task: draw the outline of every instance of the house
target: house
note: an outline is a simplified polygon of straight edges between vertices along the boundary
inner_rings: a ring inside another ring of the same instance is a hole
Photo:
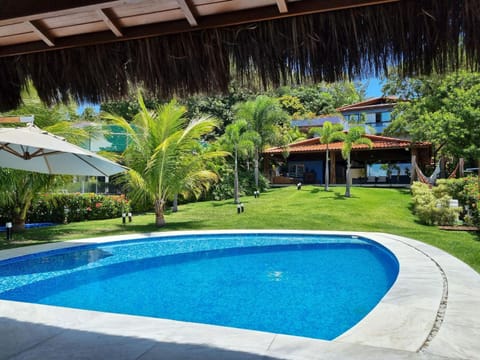
[[[340,107],[336,109],[338,114],[329,115],[316,117],[311,119],[306,119],[292,120],[291,125],[306,133],[313,127],[321,127],[327,120],[333,124],[342,124],[347,131],[351,124],[364,124],[367,128],[367,132],[371,132],[372,128],[374,134],[381,134],[384,130],[391,122],[391,113],[399,100],[396,96],[384,96],[373,98],[353,104]]]
[[[344,124],[344,120],[342,116],[336,115],[332,115],[328,116],[321,116],[309,119],[305,119],[293,120],[290,122],[292,127],[297,127],[301,132],[308,133],[311,128],[318,127],[322,127],[325,122],[327,121],[333,124]]]
[[[430,163],[431,155],[431,144],[426,142],[419,142],[376,135],[363,135],[370,139],[374,145],[371,149],[364,145],[354,145],[351,154],[351,171],[354,184],[377,184],[381,183],[390,184],[406,185],[411,183],[412,165],[415,161],[421,168]],[[315,137],[290,144],[286,147],[274,147],[264,151],[264,172],[272,184],[287,184],[300,182],[304,183],[321,184],[325,183],[325,163],[327,144],[321,144],[319,138]],[[329,145],[330,166],[329,171],[330,175],[329,184],[344,184],[346,180],[346,161],[342,158],[341,153],[343,142],[334,142]]]
[[[384,130],[391,122],[391,113],[399,100],[398,97],[392,96],[384,96],[373,98],[353,104],[344,106],[337,108],[337,111],[342,114],[345,120],[346,127],[345,130],[348,130],[348,124],[364,124],[368,127],[374,129],[374,134],[381,134]]]

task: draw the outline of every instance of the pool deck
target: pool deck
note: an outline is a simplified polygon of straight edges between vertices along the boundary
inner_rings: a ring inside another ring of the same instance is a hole
[[[327,341],[255,331],[153,318],[115,314],[0,300],[0,359],[109,359],[124,360],[173,359],[252,359],[480,359],[480,275],[463,262],[439,249],[415,240],[383,233],[306,231],[269,230],[263,231],[240,231],[248,233],[273,233],[342,234],[364,236],[376,241],[391,250],[399,260],[400,269],[397,281],[381,301],[362,321],[333,341]],[[131,239],[136,236],[129,235],[82,240],[26,247],[0,251],[0,260],[32,253],[82,244]],[[153,234],[138,234],[142,236],[163,236],[196,233],[191,231]],[[230,233],[234,231],[211,231],[210,233]]]

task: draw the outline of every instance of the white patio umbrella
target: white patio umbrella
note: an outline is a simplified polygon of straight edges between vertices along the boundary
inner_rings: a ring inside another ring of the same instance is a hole
[[[49,174],[60,174],[94,176],[110,176],[114,174],[126,171],[127,168],[87,150],[68,142],[63,138],[47,132],[29,123],[26,127],[6,128],[0,128],[0,167],[30,171]]]

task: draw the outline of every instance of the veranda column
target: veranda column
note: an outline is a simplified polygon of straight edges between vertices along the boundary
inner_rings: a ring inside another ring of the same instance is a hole
[[[416,156],[414,150],[415,149],[411,149],[411,172],[410,181],[410,185],[412,185],[414,181],[415,181],[417,176],[416,167]]]
[[[336,171],[336,152],[334,151],[330,151],[330,180],[330,184],[336,184],[336,175],[335,177]]]

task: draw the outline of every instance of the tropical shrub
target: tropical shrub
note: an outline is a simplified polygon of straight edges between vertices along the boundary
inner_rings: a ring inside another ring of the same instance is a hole
[[[455,225],[462,207],[454,208],[448,206],[452,197],[445,192],[445,187],[432,189],[427,185],[420,182],[414,182],[412,186],[413,202],[413,208],[414,212],[422,223],[429,225]]]
[[[105,195],[88,193],[90,194],[46,194],[40,197],[32,203],[32,205],[27,214],[27,223],[48,222],[61,223],[65,221],[71,222],[89,220],[109,219],[110,218],[121,217],[123,212],[129,212],[130,208],[128,200],[122,195]]]
[[[478,207],[480,198],[479,184],[479,180],[477,176],[470,176],[458,179],[442,179],[437,181],[442,192],[446,193],[454,198],[459,200],[459,206],[463,209],[460,217],[466,225],[471,225],[480,226],[480,215]]]
[[[220,173],[221,175],[220,181],[213,185],[206,197],[207,200],[223,200],[235,197],[234,196],[234,176],[232,167],[228,164],[222,166]],[[242,168],[239,171],[239,188],[240,196],[252,195],[256,189],[254,174],[249,170]],[[269,181],[263,175],[259,175],[259,186],[258,190],[262,192],[269,188]]]

